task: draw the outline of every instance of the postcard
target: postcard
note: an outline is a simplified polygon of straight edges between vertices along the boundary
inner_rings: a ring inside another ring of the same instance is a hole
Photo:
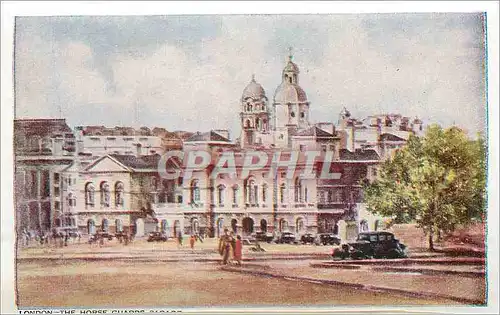
[[[423,3],[424,11],[392,2],[367,5],[354,2],[339,4],[296,2],[272,3],[274,8],[266,10],[267,2],[243,2],[243,12],[233,3],[121,3],[62,4],[62,11],[49,4],[9,11],[11,64],[2,63],[2,79],[10,74],[13,98],[2,101],[2,129],[10,133],[1,150],[12,150],[2,162],[7,185],[2,184],[2,241],[2,276],[2,309],[21,314],[99,314],[223,312],[361,312],[459,312],[482,313],[498,311],[498,201],[497,197],[498,129],[498,92],[491,94],[492,83],[498,81],[498,42],[489,32],[498,31],[498,7],[491,3],[456,3],[439,8]]]

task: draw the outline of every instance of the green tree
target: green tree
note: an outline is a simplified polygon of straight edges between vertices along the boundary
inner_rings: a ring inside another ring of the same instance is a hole
[[[421,229],[428,235],[429,249],[434,250],[434,237],[436,233],[453,231],[460,224],[466,224],[475,219],[482,219],[485,210],[486,182],[486,148],[484,140],[480,137],[476,140],[471,140],[461,129],[454,127],[443,129],[436,125],[431,125],[423,137],[411,136],[405,146],[397,151],[393,156],[382,163],[378,178],[371,183],[365,183],[364,188],[365,200],[370,211],[383,216],[392,217],[395,223],[403,223],[416,222]]]

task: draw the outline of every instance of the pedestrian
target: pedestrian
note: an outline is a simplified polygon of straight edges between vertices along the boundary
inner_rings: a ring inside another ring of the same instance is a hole
[[[64,246],[68,246],[68,241],[70,237],[68,232],[66,232],[64,236]]]
[[[81,235],[80,231],[77,232],[78,244],[82,243],[81,242]]]
[[[196,239],[197,238],[193,235],[191,235],[190,240],[190,247],[192,251],[194,251],[194,247]]]
[[[178,244],[181,248],[183,244],[182,245],[183,239],[182,234],[179,230],[178,236],[177,234]]]
[[[234,260],[235,260],[237,265],[240,266],[241,266],[242,256],[242,244],[241,237],[239,234],[235,242],[234,255]]]

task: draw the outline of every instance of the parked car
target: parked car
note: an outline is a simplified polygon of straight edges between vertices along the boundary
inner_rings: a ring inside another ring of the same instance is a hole
[[[315,242],[318,245],[340,245],[341,241],[340,237],[335,234],[331,233],[322,233],[317,235]]]
[[[108,232],[100,232],[99,234],[98,232],[98,236],[104,239],[107,239],[111,241],[114,237],[114,235]]]
[[[255,240],[261,242],[265,242],[270,243],[273,241],[274,237],[272,233],[260,232],[256,232],[255,235]]]
[[[314,244],[316,237],[311,233],[307,233],[301,236],[301,243],[306,244]]]
[[[162,241],[164,242],[168,240],[168,238],[166,234],[161,232],[152,232],[150,233],[149,233],[147,241],[149,242],[158,241]]]
[[[281,243],[281,244],[285,243],[290,244],[295,243],[295,240],[296,238],[294,234],[290,232],[284,232],[280,234],[277,240],[277,243]]]
[[[399,242],[392,233],[383,231],[381,232],[364,232],[359,234],[356,241],[343,245],[341,249],[334,250],[333,255],[334,257],[358,259],[371,258],[407,258],[407,246]]]

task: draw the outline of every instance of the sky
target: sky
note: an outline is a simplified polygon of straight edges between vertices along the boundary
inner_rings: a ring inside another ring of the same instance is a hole
[[[233,138],[240,136],[239,115],[241,94],[253,74],[265,90],[271,104],[291,47],[294,61],[300,68],[299,83],[306,92],[310,102],[311,122],[337,121],[339,113],[344,106],[357,118],[384,113],[399,113],[405,116],[421,118],[426,124],[438,123],[445,127],[454,124],[466,129],[471,135],[484,130],[486,126],[485,61],[485,45],[482,13],[395,13],[389,14],[269,15],[203,15],[67,17],[17,17],[15,29],[15,118],[64,117],[71,126],[86,125],[163,127],[168,130],[207,131],[211,129],[230,129]]]

